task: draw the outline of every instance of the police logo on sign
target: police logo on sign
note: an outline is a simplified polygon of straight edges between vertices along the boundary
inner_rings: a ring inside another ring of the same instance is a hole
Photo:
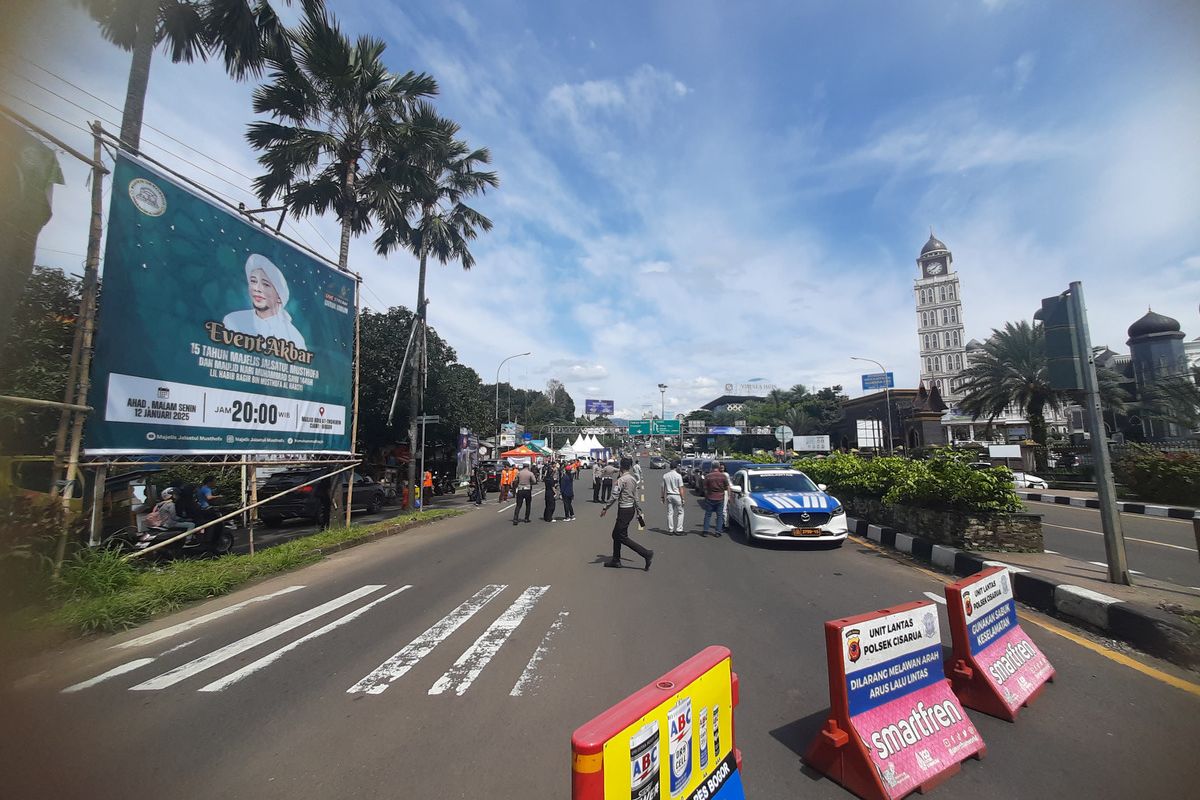
[[[852,663],[858,661],[862,654],[861,646],[860,633],[859,629],[850,629],[845,632],[847,643],[847,656]]]

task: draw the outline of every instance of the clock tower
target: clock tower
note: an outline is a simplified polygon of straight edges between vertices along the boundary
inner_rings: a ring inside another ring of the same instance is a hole
[[[918,323],[918,335],[921,363],[920,376],[923,383],[931,389],[936,386],[945,401],[952,404],[963,396],[958,375],[966,366],[964,326],[959,278],[953,267],[953,256],[946,246],[930,232],[930,237],[922,249],[917,261],[920,272],[914,286]]]

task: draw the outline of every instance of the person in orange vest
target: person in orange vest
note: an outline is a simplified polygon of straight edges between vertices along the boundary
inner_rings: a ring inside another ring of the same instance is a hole
[[[432,501],[433,491],[433,475],[430,470],[426,470],[423,475],[421,496],[423,505],[427,504]]]
[[[508,497],[511,480],[510,468],[507,466],[502,466],[500,470],[499,483],[499,502],[504,502]]]

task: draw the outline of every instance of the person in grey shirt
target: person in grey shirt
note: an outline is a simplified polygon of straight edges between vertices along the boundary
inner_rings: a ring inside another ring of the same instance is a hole
[[[619,473],[618,469],[610,462],[607,462],[601,472],[601,502],[608,502],[612,496],[614,484],[614,480],[618,477]]]
[[[637,482],[629,472],[633,461],[627,457],[621,459],[621,473],[616,485],[616,495],[601,511],[602,518],[615,502],[618,507],[617,517],[612,534],[613,544],[612,558],[604,563],[604,567],[621,568],[621,545],[627,546],[645,559],[644,570],[649,570],[654,553],[631,539],[628,534],[629,525],[637,513]]]
[[[671,461],[671,468],[662,476],[661,500],[667,507],[667,519],[668,533],[683,533],[684,517],[683,486],[683,480],[678,470],[681,461],[677,459]]]
[[[536,481],[534,473],[527,463],[521,467],[516,478],[516,503],[514,507],[513,526],[518,524],[522,504],[524,504],[524,522],[530,522],[532,492]]]

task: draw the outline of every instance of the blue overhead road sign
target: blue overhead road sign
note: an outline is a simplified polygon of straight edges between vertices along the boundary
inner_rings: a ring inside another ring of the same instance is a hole
[[[884,373],[862,374],[862,388],[866,390],[894,388],[894,373],[890,372]]]

